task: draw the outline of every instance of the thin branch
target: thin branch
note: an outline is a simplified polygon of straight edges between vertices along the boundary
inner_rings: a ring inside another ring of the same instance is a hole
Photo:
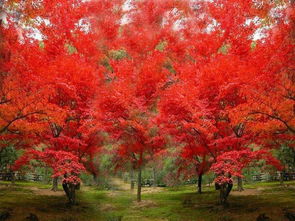
[[[216,157],[210,149],[206,142],[204,140],[200,132],[194,128],[192,129],[198,134],[201,139],[202,142],[206,149],[207,149],[214,159],[216,162]]]
[[[0,101],[0,105],[3,104],[9,103],[11,100],[11,99],[7,100],[2,100]]]
[[[10,126],[16,121],[17,121],[21,119],[23,119],[31,115],[38,114],[44,114],[46,113],[39,111],[35,111],[37,112],[26,113],[28,114],[18,116],[12,120],[8,122],[6,126],[5,126],[0,130],[0,134],[6,131],[9,127]]]
[[[254,115],[259,114],[267,116],[272,119],[278,120],[279,121],[283,123],[287,128],[287,129],[293,133],[295,133],[295,128],[294,130],[291,126],[290,127],[286,121],[276,116],[266,113],[258,111],[254,111],[248,114],[250,115]]]

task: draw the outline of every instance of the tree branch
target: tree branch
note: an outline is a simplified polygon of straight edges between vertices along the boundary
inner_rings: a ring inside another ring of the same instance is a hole
[[[266,113],[258,111],[252,111],[254,112],[250,112],[249,115],[255,115],[259,114],[267,116],[272,119],[273,119],[277,120],[283,123],[287,128],[290,132],[295,133],[295,128],[294,130],[291,126],[290,127],[286,121],[277,116],[276,116]]]
[[[16,117],[12,120],[7,123],[6,126],[5,126],[1,129],[0,130],[0,134],[6,131],[9,127],[10,126],[16,121],[22,119],[23,119],[31,115],[38,114],[45,114],[44,112],[40,111],[36,111],[34,112],[28,113],[24,115],[21,115]]]
[[[11,100],[11,99],[7,100],[2,100],[0,101],[0,105],[3,104],[9,103]]]

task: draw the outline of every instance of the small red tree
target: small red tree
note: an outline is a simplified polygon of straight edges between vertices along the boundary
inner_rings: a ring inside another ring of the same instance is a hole
[[[62,176],[63,178],[62,184],[65,192],[69,201],[70,206],[71,205],[75,204],[75,191],[80,184],[79,174],[84,171],[85,171],[85,167],[79,162],[79,158],[73,154],[68,152],[62,151],[47,150],[43,151],[29,150],[31,151],[27,151],[25,155],[18,159],[14,167],[17,169],[21,166],[28,163],[30,160],[34,159],[45,164],[45,165],[53,170],[52,177],[58,177]]]
[[[227,199],[231,190],[233,185],[233,181],[231,177],[233,176],[242,177],[242,170],[246,167],[250,165],[253,161],[257,161],[261,159],[265,160],[267,164],[271,164],[281,170],[281,165],[279,161],[274,158],[269,152],[263,150],[257,151],[252,151],[248,149],[244,149],[246,150],[234,151],[226,152],[218,156],[215,163],[210,168],[214,173],[218,175],[215,180],[215,185],[217,189],[220,189],[220,203],[224,205],[227,203]]]

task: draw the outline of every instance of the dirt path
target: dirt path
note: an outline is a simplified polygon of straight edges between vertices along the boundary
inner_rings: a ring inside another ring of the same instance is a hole
[[[60,190],[56,191],[53,191],[49,189],[41,189],[37,187],[27,187],[25,188],[31,190],[35,193],[33,194],[39,195],[54,196],[63,196],[65,195],[64,191]]]
[[[245,189],[245,190],[240,192],[238,191],[232,191],[231,193],[232,195],[241,196],[245,196],[256,195],[260,195],[264,189],[263,188],[260,188],[256,189]]]
[[[260,187],[253,189],[245,189],[245,190],[241,192],[237,191],[232,191],[231,194],[233,195],[242,196],[255,195],[268,194],[272,194],[272,192],[267,190],[270,190],[274,187],[269,187],[265,186],[267,187]],[[284,185],[276,188],[281,188],[282,192],[283,191],[287,189],[292,190],[290,189],[295,189],[295,186],[293,185]]]
[[[124,191],[129,191],[130,189],[130,184],[125,182],[121,179],[116,177],[112,177],[111,179],[110,177],[111,184],[116,187],[116,189]]]

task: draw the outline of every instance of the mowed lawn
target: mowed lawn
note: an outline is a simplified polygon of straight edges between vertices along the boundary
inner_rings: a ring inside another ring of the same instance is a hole
[[[11,215],[7,220],[12,221],[24,221],[31,213],[36,215],[40,221],[90,221],[94,220],[111,221],[149,221],[158,221],[163,220],[174,221],[255,221],[260,214],[264,214],[269,217],[274,221],[288,221],[286,214],[295,214],[295,182],[285,182],[283,187],[278,183],[259,183],[252,185],[245,185],[246,192],[240,193],[234,191],[230,194],[228,207],[224,208],[218,205],[218,192],[211,187],[205,187],[203,195],[195,192],[195,186],[182,186],[175,188],[144,188],[142,199],[142,203],[135,203],[136,194],[125,190],[100,190],[93,187],[83,187],[77,193],[77,200],[78,204],[70,208],[66,205],[66,198],[61,190],[55,193],[50,191],[50,186],[37,183],[18,183],[14,186],[10,186],[8,182],[0,182],[0,212],[8,211]]]

